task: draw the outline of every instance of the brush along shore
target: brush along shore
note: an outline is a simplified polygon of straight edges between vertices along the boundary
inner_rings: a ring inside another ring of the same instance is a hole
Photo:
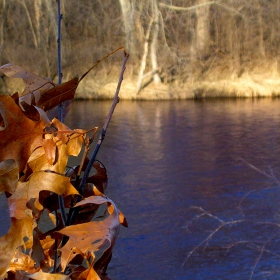
[[[138,94],[136,90],[137,81],[133,79],[127,78],[123,81],[120,93],[119,95],[122,100],[170,100],[187,99],[210,98],[246,98],[269,97],[275,97],[280,96],[280,75],[274,75],[273,77],[269,77],[262,75],[248,75],[239,78],[221,79],[215,79],[199,81],[191,81],[183,82],[175,81],[168,83],[162,83],[158,85],[154,85],[152,81],[149,85],[146,85]],[[98,100],[113,99],[117,83],[106,80],[101,83],[97,83],[95,79],[90,79],[90,78],[81,82],[78,87],[75,98],[78,99],[94,99]],[[0,82],[0,90],[1,94],[12,94],[15,92],[21,92],[24,87],[23,82],[19,79],[11,79],[4,77]]]

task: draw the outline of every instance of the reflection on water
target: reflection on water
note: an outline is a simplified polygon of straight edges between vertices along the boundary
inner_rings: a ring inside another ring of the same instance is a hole
[[[278,189],[262,190],[274,185],[265,177],[248,167],[241,158],[270,173],[270,167],[276,177],[280,178],[279,158],[280,152],[279,144],[280,101],[268,99],[239,99],[229,100],[139,102],[121,101],[117,106],[98,157],[105,165],[109,174],[108,195],[126,215],[130,228],[121,230],[109,270],[109,274],[113,280],[140,279],[249,279],[257,258],[260,256],[260,249],[249,244],[242,243],[227,251],[221,247],[230,243],[245,240],[255,240],[273,236],[278,228],[261,226],[245,223],[223,229],[210,243],[205,251],[196,251],[191,258],[186,261],[187,254],[204,239],[217,224],[217,220],[209,219],[200,219],[187,229],[189,222],[199,211],[190,207],[195,206],[202,207],[226,222],[234,220],[247,218],[251,221],[263,221],[278,222],[279,215],[278,200],[279,196]],[[75,101],[67,119],[67,124],[72,128],[90,128],[94,126],[102,127],[111,105],[111,101]],[[273,248],[274,255],[267,253],[263,255],[255,271],[256,279],[265,279],[270,271],[277,272],[280,262],[278,257],[280,245],[276,236],[272,243],[277,245]],[[258,191],[250,193],[253,189]]]

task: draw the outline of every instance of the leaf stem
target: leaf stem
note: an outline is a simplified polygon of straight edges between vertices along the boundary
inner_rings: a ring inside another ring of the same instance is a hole
[[[61,21],[63,17],[61,13],[61,9],[60,0],[56,0],[57,4],[57,10],[58,14],[57,23],[58,28],[57,43],[57,54],[58,72],[58,84],[60,85],[62,82],[62,74],[61,57]]]

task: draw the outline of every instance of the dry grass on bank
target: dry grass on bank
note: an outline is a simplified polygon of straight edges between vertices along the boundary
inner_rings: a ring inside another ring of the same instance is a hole
[[[259,76],[251,76],[247,75],[240,78],[229,80],[206,81],[196,82],[191,82],[183,84],[178,83],[166,84],[162,84],[158,86],[150,85],[146,87],[138,94],[136,94],[136,81],[130,80],[124,80],[122,86],[120,93],[120,98],[128,100],[171,100],[184,99],[234,97],[273,97],[280,96],[280,77],[266,78]],[[117,82],[113,82],[100,86],[94,84],[94,82],[90,80],[80,85],[77,92],[77,98],[84,99],[109,99],[113,98]]]
[[[194,89],[193,90],[195,98],[220,97],[273,97],[280,96],[280,78],[266,79],[257,79],[249,76],[237,79],[233,81],[229,80],[222,80],[214,82],[203,82],[194,85]]]
[[[166,84],[163,83],[157,86],[156,86],[151,83],[147,86],[138,94],[136,92],[136,88],[137,80],[129,77],[123,79],[121,90],[119,95],[122,100],[171,100],[186,99],[209,98],[244,97],[273,97],[280,96],[280,75],[264,75],[256,74],[252,75],[246,74],[239,78],[223,79],[218,79],[216,80],[212,77],[207,80],[201,81],[189,81],[186,83],[180,83],[176,81],[172,83]],[[118,78],[112,79],[113,78],[107,79],[101,81],[96,78],[92,79],[89,77],[83,80],[78,87],[76,95],[76,99],[112,99],[114,96],[117,84]],[[22,92],[24,85],[21,79],[12,79],[4,77],[0,81],[0,91],[4,94],[12,94],[15,92]]]

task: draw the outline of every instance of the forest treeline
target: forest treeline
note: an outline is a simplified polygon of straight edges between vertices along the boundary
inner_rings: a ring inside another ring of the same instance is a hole
[[[125,90],[124,97],[157,99],[198,97],[208,95],[217,96],[225,94],[237,96],[278,95],[279,66],[280,0],[219,0],[215,1],[201,0],[97,0],[93,1],[83,0],[62,0],[62,57],[64,80],[77,75],[81,75],[103,56],[120,46],[124,46],[130,54],[124,84]],[[55,0],[46,1],[42,0],[1,0],[0,12],[1,20],[0,33],[1,65],[10,62],[27,68],[41,76],[55,78],[57,71],[57,57],[56,53],[57,37],[57,6]],[[92,72],[85,83],[83,90],[90,93],[77,93],[81,97],[104,97],[116,79],[122,59],[116,53],[100,65]]]

